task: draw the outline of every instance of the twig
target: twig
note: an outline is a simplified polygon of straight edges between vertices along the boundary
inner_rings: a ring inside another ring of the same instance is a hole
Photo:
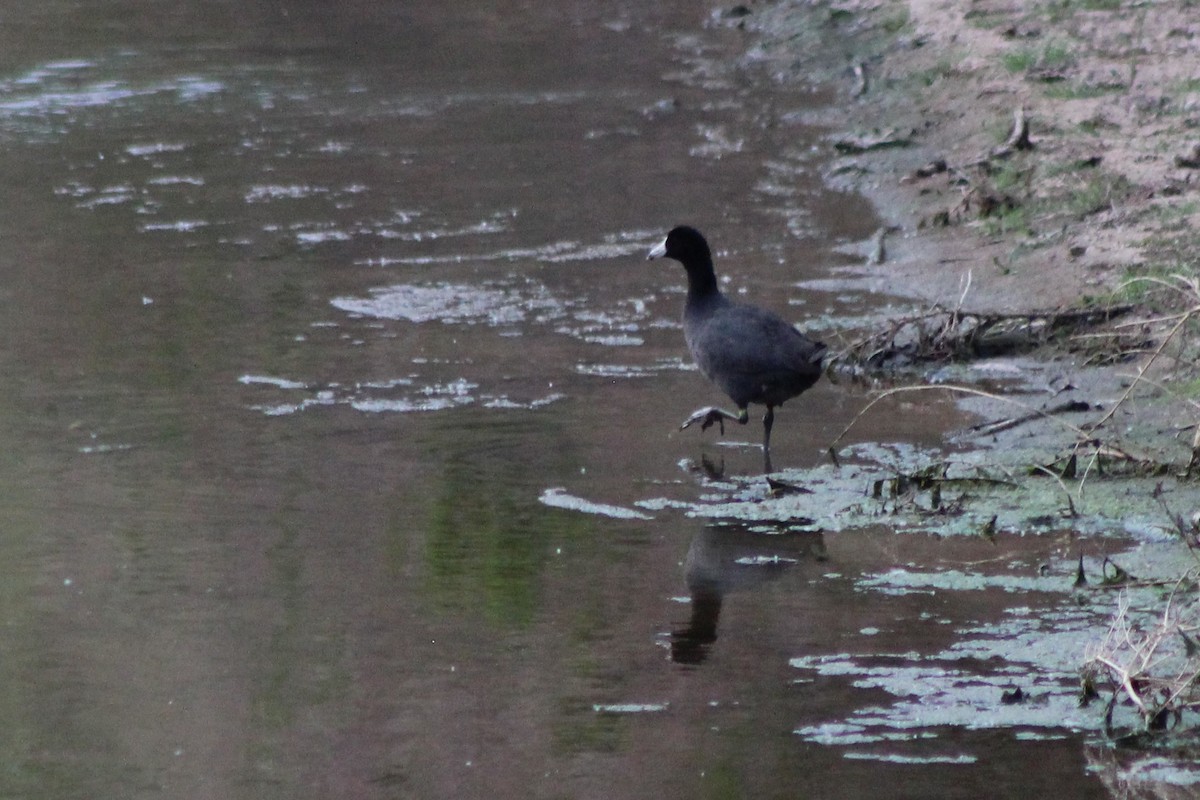
[[[852,93],[853,98],[858,98],[864,96],[867,92],[869,88],[865,62],[859,61],[854,64],[853,70],[857,80],[856,85]]]
[[[867,258],[867,265],[872,266],[882,265],[886,260],[886,250],[885,241],[887,234],[891,232],[893,228],[889,226],[883,226],[878,229],[872,238],[872,247]]]
[[[1081,428],[1063,420],[1053,414],[1018,400],[978,389],[949,384],[934,386],[925,385],[896,387],[885,391],[870,401],[847,425],[829,445],[830,450],[835,447],[864,415],[879,402],[896,394],[925,391],[945,391],[982,397],[1011,404],[1024,409],[1037,416],[1042,416],[1083,437],[1087,437],[1088,433]]]
[[[1153,318],[1133,320],[1113,325],[1113,330],[1118,330],[1129,327],[1138,327],[1174,321],[1193,313],[1194,309],[1186,312],[1171,314]]]
[[[1051,414],[1074,413],[1092,410],[1093,406],[1085,401],[1066,401],[1048,409],[1041,410],[1037,413],[1031,413],[1007,419],[977,424],[967,429],[971,432],[985,435],[997,433],[1011,429],[1023,424]]]
[[[1152,588],[1157,587],[1170,586],[1177,583],[1177,579],[1141,579],[1120,583],[1098,584],[1088,587],[1095,590],[1122,590],[1132,588]]]
[[[1045,474],[1052,478],[1059,484],[1067,498],[1068,502],[1069,518],[1076,518],[1079,516],[1075,506],[1073,498],[1065,483],[1059,475],[1046,467],[1038,465],[1034,467],[1035,471]]]
[[[1200,313],[1200,303],[1179,315],[1171,329],[1145,362],[1139,365],[1137,372],[1130,384],[1118,399],[1099,420],[1089,426],[1089,431],[1096,431],[1112,418],[1120,407],[1127,401],[1138,384],[1144,381],[1150,383],[1145,374],[1179,332],[1196,314]],[[1174,283],[1154,276],[1135,278],[1125,282],[1120,286],[1124,287],[1140,282],[1153,283],[1161,285],[1183,294],[1190,294],[1191,299],[1200,301],[1200,280],[1179,275],[1173,275]],[[1080,480],[1081,488],[1087,479],[1093,466],[1097,465],[1098,453],[1091,459]]]
[[[1123,591],[1119,596],[1116,613],[1104,639],[1090,655],[1084,674],[1094,674],[1096,666],[1103,667],[1116,686],[1106,714],[1106,728],[1119,690],[1137,707],[1147,729],[1160,727],[1165,715],[1172,714],[1178,719],[1182,711],[1200,706],[1197,682],[1200,678],[1200,660],[1188,635],[1199,627],[1195,619],[1200,609],[1193,596],[1188,595],[1189,604],[1177,609],[1175,601],[1184,587],[1194,582],[1197,574],[1193,568],[1175,581],[1163,611],[1151,628],[1143,632],[1131,625],[1129,593]],[[1165,585],[1170,580],[1136,585]]]
[[[1195,314],[1200,313],[1200,306],[1196,306],[1190,310],[1179,319],[1167,335],[1143,365],[1139,365],[1137,373],[1133,380],[1119,399],[1097,422],[1090,426],[1093,431],[1099,428],[1114,416],[1117,410],[1129,397],[1138,384],[1142,381],[1144,374],[1162,353],[1167,345],[1191,318]]]
[[[1008,350],[1023,349],[1037,345],[1052,333],[1066,326],[1106,321],[1133,309],[1130,305],[1115,306],[1104,309],[1067,310],[1020,313],[1006,313],[967,311],[962,308],[972,287],[972,275],[967,271],[962,279],[963,287],[957,304],[951,309],[935,302],[928,311],[890,321],[886,330],[870,333],[849,343],[831,358],[831,362],[853,360],[857,363],[871,363],[881,357],[904,355],[919,360],[977,351],[981,348]],[[902,345],[896,344],[902,332],[908,332],[912,342]]]
[[[1108,668],[1117,678],[1128,697],[1139,709],[1144,717],[1147,713],[1146,707],[1138,692],[1133,688],[1130,672],[1126,669],[1106,657],[1097,655],[1094,660]]]
[[[968,269],[962,279],[960,279],[960,283],[963,287],[957,304],[954,310],[954,316],[957,317],[961,311],[966,298],[970,290],[973,276],[973,271]]]
[[[1018,106],[1014,112],[1013,126],[1009,136],[1003,144],[990,152],[990,156],[994,158],[1005,158],[1015,151],[1033,149],[1034,145],[1029,138],[1029,123],[1023,107]]]
[[[1140,381],[1170,396],[1174,399],[1184,402],[1190,405],[1198,411],[1200,411],[1200,402],[1181,394],[1172,387],[1166,385],[1142,375]],[[1180,431],[1196,427],[1196,424],[1192,424],[1183,427]],[[1127,376],[1123,373],[1120,373],[1117,377],[1136,377],[1132,375]]]

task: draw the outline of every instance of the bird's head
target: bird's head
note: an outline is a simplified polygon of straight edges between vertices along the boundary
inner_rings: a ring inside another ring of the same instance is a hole
[[[648,253],[647,259],[668,258],[679,261],[685,265],[711,262],[711,253],[705,238],[695,229],[688,226],[677,226],[670,231],[662,242]]]

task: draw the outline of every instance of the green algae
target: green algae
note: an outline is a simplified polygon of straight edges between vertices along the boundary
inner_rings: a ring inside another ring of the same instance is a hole
[[[829,464],[783,470],[772,477],[805,491],[776,496],[762,476],[740,476],[705,482],[702,493],[689,500],[647,498],[636,504],[651,511],[675,507],[694,517],[755,523],[787,523],[814,530],[845,531],[880,524],[898,531],[953,536],[978,536],[999,533],[1032,534],[1069,530],[1087,535],[1134,535],[1153,540],[1173,537],[1173,525],[1163,509],[1178,495],[1192,491],[1189,482],[1173,475],[1121,476],[1092,474],[1070,483],[1034,470],[1044,452],[1016,447],[949,453],[903,444],[889,445],[865,444],[846,449],[840,466]]]

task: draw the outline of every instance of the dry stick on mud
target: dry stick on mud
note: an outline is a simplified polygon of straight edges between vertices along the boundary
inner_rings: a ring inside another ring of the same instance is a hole
[[[855,63],[853,69],[856,79],[856,84],[851,96],[858,99],[867,93],[869,86],[869,81],[865,62],[860,61]]]
[[[1117,613],[1104,640],[1092,651],[1084,668],[1085,677],[1090,680],[1100,673],[1106,673],[1115,686],[1106,713],[1106,724],[1110,724],[1112,709],[1119,694],[1123,693],[1138,710],[1147,729],[1165,727],[1166,715],[1178,717],[1184,710],[1200,708],[1200,690],[1196,681],[1200,676],[1200,652],[1196,647],[1194,638],[1200,627],[1197,623],[1195,603],[1176,612],[1176,600],[1184,585],[1194,583],[1198,573],[1193,569],[1177,580],[1159,620],[1147,631],[1140,630],[1130,622],[1130,603],[1128,594],[1123,593],[1118,601]]]
[[[1029,413],[1016,424],[1034,419],[1045,418],[1053,420],[1066,429],[1076,434],[1078,438],[1072,449],[1072,456],[1078,453],[1079,448],[1090,442],[1095,442],[1095,432],[1111,419],[1122,405],[1127,402],[1139,383],[1155,384],[1144,374],[1160,356],[1168,345],[1194,316],[1200,315],[1200,279],[1173,275],[1174,282],[1154,277],[1136,278],[1121,285],[1125,287],[1140,282],[1155,283],[1185,295],[1195,304],[1182,313],[1157,317],[1151,322],[1174,322],[1173,327],[1141,366],[1130,385],[1118,400],[1097,421],[1082,428],[1058,418],[1055,414],[1079,410],[1078,406],[1067,403],[1048,409],[1041,409],[1014,399],[977,389],[953,385],[896,387],[882,393],[870,401],[835,438],[827,448],[827,452],[834,464],[839,465],[835,447],[863,416],[882,400],[895,394],[917,391],[949,391],[997,400],[1026,409]],[[1104,452],[1129,461],[1145,461],[1109,443],[1102,449],[1097,445],[1078,483],[1080,491]],[[949,313],[952,320],[960,314],[962,303],[970,287],[970,272],[965,279],[966,286],[956,308]],[[1190,465],[1200,464],[1200,427],[1198,427]],[[854,344],[846,352],[870,343],[869,338]],[[947,313],[936,308],[924,317],[937,313]],[[1188,402],[1200,410],[1200,403]]]
[[[1144,363],[1139,366],[1130,384],[1115,404],[1097,421],[1088,426],[1091,432],[1096,431],[1112,418],[1120,407],[1127,401],[1139,383],[1152,383],[1143,376],[1164,351],[1167,346],[1193,317],[1200,313],[1200,279],[1187,277],[1180,275],[1173,275],[1174,283],[1157,277],[1139,277],[1123,283],[1119,289],[1138,283],[1151,283],[1163,286],[1183,294],[1196,304],[1187,310],[1174,315],[1168,315],[1155,320],[1162,322],[1174,320],[1174,325]],[[1095,465],[1100,453],[1095,453],[1088,465],[1081,480],[1081,485]],[[1196,461],[1196,447],[1193,447],[1193,461]]]
[[[929,391],[944,391],[982,397],[1011,404],[1028,411],[1034,418],[1043,417],[1054,421],[1063,427],[1083,438],[1089,438],[1089,432],[1056,416],[1052,410],[1040,409],[1018,400],[975,388],[953,385],[930,386],[922,385],[897,387],[886,390],[874,398],[862,409],[855,416],[829,445],[827,451],[835,465],[839,464],[836,455],[836,446],[862,418],[879,402],[894,395],[903,393]]]
[[[1047,415],[1081,412],[1093,410],[1094,406],[1086,401],[1074,400],[1064,402],[1043,410],[1001,420],[995,420],[981,423],[971,426],[968,430],[975,434],[982,435],[996,434],[1019,426]]]
[[[1184,312],[1178,314],[1161,317],[1154,321],[1163,322],[1174,320],[1175,324],[1144,364],[1140,365],[1131,383],[1114,406],[1098,421],[1091,426],[1094,431],[1114,416],[1117,410],[1129,397],[1138,384],[1143,381],[1143,375],[1162,353],[1166,347],[1191,318],[1200,312],[1200,303]],[[1193,299],[1200,300],[1200,279],[1190,278],[1175,274],[1176,281],[1191,291]],[[1141,282],[1156,283],[1178,291],[1183,291],[1179,286],[1156,277],[1142,277],[1125,282],[1120,289]]]
[[[882,392],[863,408],[829,444],[828,452],[832,455],[836,446],[845,436],[877,403],[895,395],[906,392],[957,392],[961,395],[970,395],[991,399],[1026,409],[1033,419],[1040,417],[1054,421],[1071,432],[1086,438],[1090,434],[1082,428],[1055,416],[1054,409],[1041,409],[1015,399],[980,389],[974,389],[970,386],[958,386],[949,384],[940,386],[897,386]]]
[[[1000,146],[991,151],[990,156],[994,158],[1005,158],[1017,150],[1031,150],[1034,146],[1029,137],[1029,122],[1024,108],[1019,106],[1014,110],[1014,122],[1008,139]]]
[[[891,321],[886,330],[873,332],[850,342],[840,349],[830,360],[868,365],[883,362],[894,357],[903,357],[918,361],[936,360],[940,358],[1026,350],[1043,343],[1062,327],[1104,321],[1133,310],[1132,304],[1099,309],[1014,313],[964,311],[962,300],[953,309],[935,303],[929,310]],[[912,341],[901,341],[906,334]]]
[[[1052,478],[1057,482],[1067,498],[1068,510],[1068,516],[1073,519],[1078,517],[1079,515],[1074,503],[1070,490],[1060,475],[1045,466],[1035,465],[1033,469],[1040,474],[1043,474]]]
[[[840,467],[836,446],[862,418],[879,402],[896,394],[923,391],[945,391],[982,397],[1007,403],[1028,410],[1027,419],[1046,418],[1078,436],[1074,451],[1088,441],[1095,441],[1094,436],[1084,429],[1060,418],[1055,414],[1074,409],[1069,406],[1060,405],[1050,409],[1041,409],[1015,399],[969,387],[950,385],[936,386],[913,386],[897,387],[887,390],[871,400],[847,425],[830,444],[826,451],[834,465]],[[1044,466],[1034,465],[1035,471],[1055,478],[1063,489],[1068,499],[1068,512],[1071,517],[1078,517],[1078,512],[1070,490],[1060,476]],[[1128,461],[1143,461],[1113,445],[1106,445],[1104,451]],[[1086,469],[1078,484],[1077,491],[1082,492],[1088,473]],[[1096,442],[1096,451],[1092,456],[1093,463],[1101,456],[1101,447]]]

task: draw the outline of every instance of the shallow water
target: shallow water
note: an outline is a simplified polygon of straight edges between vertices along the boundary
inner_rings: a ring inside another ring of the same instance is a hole
[[[733,65],[745,42],[688,3],[424,4],[160,4],[153,2],[35,3],[8,10],[0,34],[0,175],[8,202],[0,221],[0,365],[8,379],[0,408],[0,561],[4,630],[0,795],[27,797],[545,797],[746,796],[1099,797],[1105,790],[1087,768],[1087,716],[1071,706],[1071,660],[1012,656],[1051,627],[1065,653],[1076,622],[1066,582],[1036,577],[1071,553],[1057,537],[945,542],[880,526],[838,533],[698,517],[685,508],[722,491],[696,465],[744,477],[759,469],[758,428],[677,432],[690,410],[720,400],[688,363],[677,321],[684,278],[675,264],[642,260],[670,224],[689,220],[711,236],[730,291],[803,320],[865,300],[797,288],[846,262],[876,226],[863,202],[822,188],[821,131],[804,125],[826,96],[804,87],[753,88]],[[825,383],[780,411],[773,440],[775,465],[811,465],[864,402],[857,389]],[[956,413],[944,404],[901,404],[859,426],[860,440],[935,442]],[[1000,715],[999,697],[1012,683],[1039,699]]]

